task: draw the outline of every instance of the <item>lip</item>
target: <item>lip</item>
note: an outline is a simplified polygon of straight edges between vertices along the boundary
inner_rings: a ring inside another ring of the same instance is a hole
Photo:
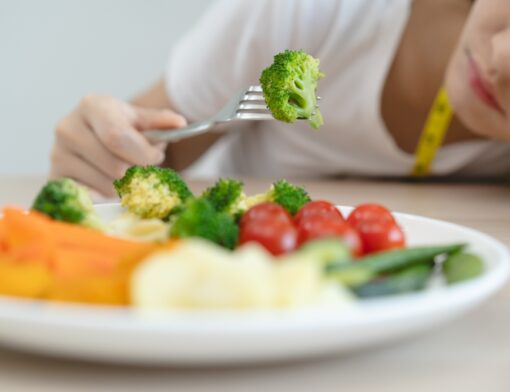
[[[496,98],[493,92],[493,88],[484,78],[477,63],[471,54],[469,50],[466,50],[468,61],[468,75],[470,84],[475,94],[486,104],[496,110],[502,114],[506,114]]]

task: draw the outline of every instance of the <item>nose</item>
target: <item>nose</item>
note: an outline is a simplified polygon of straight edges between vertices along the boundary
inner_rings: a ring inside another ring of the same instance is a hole
[[[492,56],[489,71],[490,77],[493,78],[500,83],[504,83],[510,86],[510,25],[508,27],[494,35],[492,39]]]

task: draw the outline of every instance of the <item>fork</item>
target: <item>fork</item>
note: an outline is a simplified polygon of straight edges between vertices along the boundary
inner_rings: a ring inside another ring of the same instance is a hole
[[[144,134],[150,141],[159,142],[172,142],[206,133],[217,125],[240,120],[248,120],[252,121],[269,120],[274,118],[268,109],[265,101],[261,86],[257,85],[253,85],[232,97],[222,109],[217,114],[205,121],[194,123],[182,128],[165,130],[153,130],[145,131]]]
[[[242,120],[256,121],[265,120],[273,120],[274,118],[267,107],[261,85],[252,85],[231,98],[227,103],[217,114],[205,121],[194,123],[182,128],[162,130],[153,130],[145,131],[144,134],[148,140],[155,142],[173,142],[205,133],[215,128],[216,125]],[[321,97],[317,96],[317,101],[321,101]],[[303,120],[301,117],[297,120]]]

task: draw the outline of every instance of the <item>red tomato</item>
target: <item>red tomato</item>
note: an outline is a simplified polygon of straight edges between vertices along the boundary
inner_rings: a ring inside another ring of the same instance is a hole
[[[379,220],[381,221],[374,220],[358,223],[357,232],[359,233],[363,246],[363,251],[365,254],[387,250],[405,247],[405,236],[401,229],[396,222]]]
[[[265,219],[253,220],[245,224],[240,228],[239,245],[240,245],[250,242],[257,242],[263,246],[272,254],[276,256],[296,250],[297,238],[297,230],[290,222],[286,222],[268,217]]]
[[[347,221],[352,227],[357,228],[359,224],[368,221],[386,221],[395,222],[394,218],[390,211],[385,207],[381,205],[377,204],[361,204],[354,209],[350,214],[347,219]]]
[[[250,223],[269,220],[283,222],[283,223],[292,224],[292,218],[288,211],[284,208],[278,204],[274,203],[266,202],[254,206],[249,209],[242,217],[239,224],[241,228]]]
[[[310,217],[319,215],[328,217],[333,220],[340,220],[345,221],[341,213],[332,203],[325,201],[318,200],[320,201],[313,201],[309,202],[303,206],[295,216],[294,221],[296,225],[300,225],[302,221],[306,220]]]
[[[302,220],[300,225],[298,227],[298,244],[301,245],[306,242],[315,239],[329,237],[341,237],[343,240],[349,248],[353,256],[360,256],[362,253],[362,245],[360,237],[356,230],[354,229],[343,220],[335,219],[331,219],[326,216],[317,215],[315,216],[309,216],[306,220]]]

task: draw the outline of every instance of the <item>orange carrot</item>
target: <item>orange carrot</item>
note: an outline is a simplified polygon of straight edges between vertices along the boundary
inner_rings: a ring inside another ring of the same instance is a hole
[[[51,287],[46,298],[52,300],[68,302],[76,302],[94,304],[129,306],[130,298],[130,279],[133,271],[147,255],[156,250],[169,249],[174,247],[177,241],[171,241],[162,245],[155,246],[151,249],[140,250],[120,259],[113,270],[108,275],[86,267],[86,262],[82,260],[85,264],[82,264],[78,274],[72,268],[76,260],[75,255],[69,255],[69,259],[61,258],[60,273],[54,275]]]
[[[61,248],[56,251],[55,257],[52,261],[51,270],[55,272],[55,274],[66,277],[83,276],[93,273],[100,275],[106,276],[114,271],[119,261],[119,258],[114,256],[92,250],[83,250],[65,249]]]
[[[5,223],[3,218],[1,219],[0,220],[0,252],[2,252],[6,251],[7,247],[6,240],[7,233]]]
[[[52,279],[49,272],[44,265],[38,262],[26,262],[21,264],[16,260],[4,255],[0,255],[0,294],[20,297],[37,298],[43,298],[49,291]]]
[[[166,244],[158,245],[126,240],[108,236],[101,232],[76,225],[55,221],[37,212],[26,212],[12,207],[4,210],[4,217],[0,222],[0,239],[5,245],[0,251],[0,294],[5,294],[44,298],[65,301],[122,305],[128,303],[130,278],[133,270],[148,254],[158,249],[173,247],[178,242],[170,241]]]
[[[54,279],[53,283],[45,299],[57,301],[104,305],[128,305],[129,297],[129,279],[122,279],[116,276],[112,277],[103,277],[92,276],[79,279]]]
[[[5,246],[8,253],[17,260],[37,260],[48,263],[54,255],[55,249],[55,239],[52,231],[49,225],[50,220],[43,216],[38,214],[36,215],[28,214],[21,210],[13,208],[6,208],[4,211],[4,222],[6,234],[5,239]]]
[[[52,224],[52,230],[56,238],[58,246],[62,246],[93,249],[111,254],[121,255],[143,248],[152,246],[144,243],[117,238],[106,235],[99,231],[76,225],[53,221]]]
[[[154,245],[111,237],[99,231],[76,225],[51,220],[43,215],[33,211],[26,213],[20,210],[8,209],[4,212],[8,235],[8,249],[25,248],[33,252],[37,250],[41,251],[40,256],[47,256],[49,251],[64,248],[104,253],[106,257],[121,257],[127,254],[143,249],[150,248]]]

